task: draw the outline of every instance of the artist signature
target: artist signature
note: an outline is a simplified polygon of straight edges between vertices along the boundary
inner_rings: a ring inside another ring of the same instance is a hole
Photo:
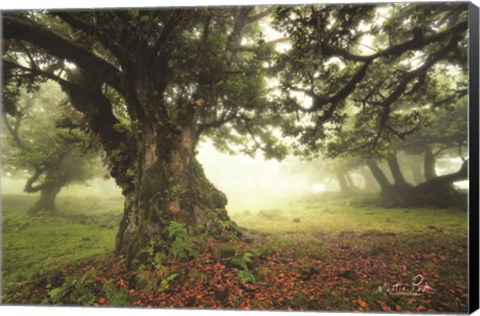
[[[388,288],[387,283],[385,283],[381,286],[379,286],[377,291],[386,293],[390,295],[418,296],[424,295],[425,294],[434,292],[434,289],[425,282],[422,275],[416,275],[413,279],[411,284],[405,283],[397,283]]]

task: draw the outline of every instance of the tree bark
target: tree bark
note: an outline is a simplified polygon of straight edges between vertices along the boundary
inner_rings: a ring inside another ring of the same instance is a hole
[[[373,176],[379,185],[381,189],[382,195],[391,191],[392,186],[388,180],[383,172],[378,165],[375,160],[371,159],[367,159],[367,165],[369,168]]]
[[[396,154],[393,154],[388,161],[388,165],[394,179],[394,184],[392,185],[398,189],[401,189],[411,187],[411,185],[407,183],[404,177],[399,164],[398,161]]]
[[[125,256],[130,265],[135,258],[141,261],[153,260],[153,258],[145,258],[142,254],[146,245],[154,245],[157,251],[169,252],[168,247],[158,240],[168,240],[167,228],[172,221],[180,222],[189,228],[192,233],[200,233],[206,231],[211,235],[225,235],[228,239],[228,232],[233,232],[237,237],[239,233],[234,223],[230,221],[225,209],[227,202],[226,196],[218,190],[209,182],[195,156],[197,118],[199,109],[192,108],[187,116],[191,119],[185,120],[184,124],[173,133],[164,130],[162,126],[147,125],[143,127],[136,172],[135,179],[135,189],[126,196],[124,215],[116,239],[116,252]],[[218,226],[218,221],[230,222],[230,230]]]
[[[436,177],[437,177],[436,171],[435,168],[435,157],[431,149],[427,148],[424,155],[424,176],[426,181],[430,180]]]

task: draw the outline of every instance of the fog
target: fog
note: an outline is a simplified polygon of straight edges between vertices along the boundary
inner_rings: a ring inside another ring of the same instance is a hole
[[[210,142],[203,142],[198,149],[198,159],[203,166],[208,179],[219,189],[227,195],[228,201],[228,210],[231,212],[277,208],[289,209],[290,205],[286,201],[315,193],[326,192],[339,192],[339,186],[334,176],[316,175],[311,174],[312,168],[301,169],[302,163],[305,167],[308,163],[295,158],[288,158],[281,162],[274,160],[266,160],[260,155],[254,158],[244,155],[232,155],[224,154],[216,150]],[[72,184],[62,190],[60,196],[81,196],[86,197],[90,196],[121,197],[121,190],[112,179],[95,178],[84,184]],[[2,195],[9,194],[22,194],[26,179],[13,179],[6,177],[2,177],[1,186]],[[436,170],[439,175],[455,172],[460,166],[463,160],[454,158],[439,160]],[[360,189],[363,185],[363,178],[351,171],[351,177]],[[323,162],[319,161],[311,162],[320,168],[332,162],[327,160]],[[468,181],[462,181],[454,184],[463,189],[468,189]],[[297,168],[291,168],[296,163]]]
[[[266,160],[260,155],[254,158],[244,155],[238,155],[232,156],[218,152],[209,142],[200,144],[198,160],[203,164],[206,175],[215,185],[227,195],[229,201],[228,206],[229,211],[235,211],[276,207],[280,207],[286,197],[293,198],[314,192],[333,191],[338,191],[338,185],[328,188],[319,178],[317,182],[309,181],[308,173],[292,172],[286,167],[292,159],[280,162],[276,160]]]

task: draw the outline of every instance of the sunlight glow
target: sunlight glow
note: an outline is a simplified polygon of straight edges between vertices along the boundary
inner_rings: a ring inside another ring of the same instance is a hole
[[[311,187],[311,191],[312,193],[316,193],[325,192],[326,190],[326,185],[322,183],[314,183]]]

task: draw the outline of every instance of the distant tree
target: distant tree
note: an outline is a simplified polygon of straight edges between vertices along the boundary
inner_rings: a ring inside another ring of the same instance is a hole
[[[72,125],[68,128],[61,128],[57,125],[66,120],[65,111],[71,113],[68,119],[72,124],[72,115],[76,114],[67,105],[63,105],[63,115],[60,108],[62,93],[58,87],[51,83],[41,84],[38,90],[19,94],[15,108],[14,114],[3,113],[4,132],[3,137],[3,151],[4,171],[14,176],[23,178],[28,177],[24,190],[28,193],[40,192],[40,196],[36,203],[29,209],[29,214],[47,213],[51,214],[56,211],[55,200],[61,189],[72,183],[82,183],[95,176],[99,169],[99,155],[86,149],[87,136],[77,127]]]
[[[413,154],[420,154],[424,156],[423,167],[423,175],[426,181],[437,177],[435,165],[436,161],[440,158],[447,157],[451,158],[456,157],[466,160],[468,152],[468,132],[467,128],[468,120],[467,98],[463,97],[452,101],[447,107],[436,108],[431,120],[431,124],[415,133],[401,146],[404,151]]]
[[[437,4],[407,4],[323,6],[286,7],[277,9],[275,23],[277,29],[292,38],[292,49],[280,56],[277,63],[284,65],[280,72],[280,85],[283,95],[277,100],[285,111],[291,113],[292,119],[283,129],[285,134],[298,139],[297,153],[308,155],[312,152],[321,151],[332,157],[359,155],[369,159],[368,164],[384,194],[402,195],[413,201],[412,196],[435,195],[438,188],[451,185],[452,181],[467,179],[466,164],[458,171],[447,177],[440,177],[414,187],[406,181],[402,173],[396,154],[405,143],[419,133],[438,118],[436,108],[459,107],[464,111],[466,107],[467,81],[467,5],[455,3]],[[390,183],[376,163],[376,159],[386,159],[394,181]],[[447,137],[448,131],[440,131],[438,138]],[[466,121],[461,132],[466,133]],[[433,166],[429,161],[426,171]]]

